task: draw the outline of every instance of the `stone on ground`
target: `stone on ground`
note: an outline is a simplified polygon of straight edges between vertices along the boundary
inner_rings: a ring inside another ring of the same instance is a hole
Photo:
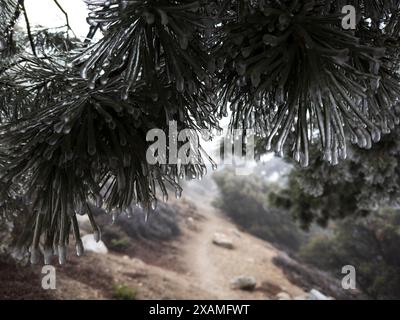
[[[222,233],[215,233],[213,237],[212,243],[218,246],[228,249],[234,249],[234,246],[232,240],[224,234]]]
[[[239,276],[235,278],[231,281],[231,283],[233,288],[247,291],[253,291],[255,288],[257,283],[255,278],[250,276]]]
[[[281,292],[277,294],[276,297],[279,300],[292,300],[292,298],[288,293],[284,292]]]
[[[332,300],[332,298],[327,296],[323,294],[317,290],[315,289],[313,289],[309,292],[308,296],[308,300]]]
[[[93,234],[89,234],[82,237],[82,239],[83,245],[86,251],[92,252],[100,254],[107,254],[108,252],[108,250],[105,244],[101,240],[97,242],[96,241]]]

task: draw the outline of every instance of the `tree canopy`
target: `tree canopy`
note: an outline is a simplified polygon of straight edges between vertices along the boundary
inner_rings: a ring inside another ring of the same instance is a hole
[[[310,163],[310,148],[314,145],[328,163],[334,164],[347,157],[348,139],[364,148],[370,148],[399,123],[400,2],[395,0],[306,0],[141,0],[86,0],[89,9],[87,39],[61,50],[39,50],[22,0],[7,0],[0,3],[0,50],[3,58],[0,63],[0,174],[3,215],[7,215],[12,203],[22,198],[31,213],[19,246],[23,253],[30,246],[32,262],[38,261],[40,239],[44,240],[46,261],[56,250],[60,263],[64,263],[70,231],[75,235],[78,255],[82,250],[76,214],[88,214],[97,235],[99,231],[91,212],[91,204],[122,211],[134,204],[151,210],[157,203],[157,188],[167,197],[167,187],[172,186],[180,196],[179,179],[185,177],[202,177],[206,172],[204,161],[183,166],[172,164],[150,165],[146,160],[146,133],[153,128],[165,129],[173,119],[180,128],[213,130],[219,128],[219,119],[231,113],[231,128],[254,129],[263,140],[267,150],[274,148],[280,154],[288,152],[305,167]],[[12,55],[8,52],[15,42],[13,35],[16,21],[22,12],[25,19],[30,51]],[[357,8],[357,21],[355,30],[344,30],[341,23],[343,18],[342,7],[349,4]],[[199,160],[205,155],[200,147],[197,151]],[[99,41],[92,40],[96,33],[103,34]]]
[[[384,136],[380,142],[373,145],[371,150],[365,150],[355,146],[350,149],[348,159],[335,166],[329,166],[314,149],[315,155],[312,162],[308,168],[295,168],[289,173],[287,186],[271,195],[272,203],[276,205],[290,210],[295,217],[306,227],[316,222],[324,226],[331,220],[336,220],[346,217],[362,217],[377,212],[383,207],[398,208],[400,196],[400,174],[399,170],[400,150],[399,131],[397,127],[391,134]]]

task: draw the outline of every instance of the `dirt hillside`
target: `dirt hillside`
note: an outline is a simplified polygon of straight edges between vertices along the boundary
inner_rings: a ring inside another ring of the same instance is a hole
[[[285,292],[294,297],[304,295],[304,291],[290,282],[279,268],[271,260],[281,252],[267,243],[244,232],[238,231],[237,227],[211,205],[210,192],[195,188],[189,188],[186,198],[172,202],[177,206],[181,215],[180,226],[182,233],[173,241],[158,243],[156,247],[146,248],[138,248],[136,256],[119,254],[111,252],[105,254],[87,253],[84,257],[78,258],[71,255],[66,266],[61,267],[57,266],[57,289],[53,291],[41,290],[41,266],[17,266],[12,263],[0,263],[0,299],[101,299],[118,298],[116,286],[122,285],[134,292],[137,299],[274,299],[278,293]],[[231,284],[232,279],[239,276],[253,277],[258,282],[254,291],[245,291],[234,289]],[[211,243],[215,233],[224,234],[233,243],[234,249],[227,249]]]

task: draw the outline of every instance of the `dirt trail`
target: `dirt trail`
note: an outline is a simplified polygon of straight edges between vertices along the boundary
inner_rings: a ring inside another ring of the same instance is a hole
[[[51,293],[51,298],[62,299],[104,299],[113,298],[114,284],[123,284],[138,290],[137,299],[272,299],[280,292],[286,292],[293,297],[304,295],[302,290],[289,282],[281,270],[272,263],[272,258],[279,254],[278,250],[267,243],[244,232],[238,231],[236,226],[225,216],[211,205],[212,197],[216,194],[215,189],[198,185],[186,189],[187,200],[182,199],[175,204],[181,208],[183,221],[182,226],[183,235],[170,244],[176,249],[164,253],[164,258],[154,253],[154,264],[150,261],[145,262],[139,258],[112,253],[105,255],[87,253],[85,257],[78,258],[71,254],[67,266],[57,268],[57,290]],[[11,299],[19,298],[44,299],[49,298],[34,292],[40,289],[40,266],[15,267],[0,264],[3,276],[0,280],[4,285],[0,286],[0,297]],[[252,276],[257,280],[257,289],[252,292],[233,290],[231,286],[231,280],[239,275]],[[232,240],[235,248],[230,250],[216,246],[211,242],[215,232],[223,233]],[[195,208],[191,207],[190,203],[195,203]]]
[[[236,226],[225,216],[211,205],[209,190],[204,193],[197,191],[189,194],[190,201],[194,202],[203,217],[197,224],[198,230],[189,232],[186,237],[183,250],[182,262],[185,263],[189,278],[195,284],[211,294],[221,299],[263,299],[274,298],[277,293],[283,291],[288,293],[293,297],[304,295],[304,291],[289,282],[281,270],[272,263],[272,259],[279,253],[277,249],[265,242],[246,233],[238,231]],[[230,283],[233,278],[242,275],[256,277],[259,290],[249,292],[232,289]],[[211,240],[216,232],[226,234],[233,242],[236,249],[230,250],[213,245]]]
[[[204,216],[205,220],[202,221],[200,227],[200,231],[192,235],[192,237],[186,242],[184,251],[186,264],[189,271],[189,276],[201,287],[220,299],[240,299],[240,294],[236,291],[230,290],[228,281],[221,273],[221,263],[215,260],[214,248],[210,240],[215,232],[219,232],[221,229],[221,221],[208,207],[203,209],[210,213]]]

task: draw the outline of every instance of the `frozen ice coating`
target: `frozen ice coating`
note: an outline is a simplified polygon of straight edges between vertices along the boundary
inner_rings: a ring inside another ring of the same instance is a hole
[[[0,38],[0,51],[2,51],[6,49],[7,47],[7,43],[5,39],[1,37]]]
[[[398,297],[398,236],[400,187],[400,1],[391,0],[1,0],[0,5],[0,271],[0,296],[22,294],[64,298],[71,295],[92,297],[94,287],[98,298],[178,298],[187,295],[191,298],[284,299],[331,298]],[[41,291],[32,288],[31,274],[45,266]],[[53,284],[57,270],[57,290]]]

